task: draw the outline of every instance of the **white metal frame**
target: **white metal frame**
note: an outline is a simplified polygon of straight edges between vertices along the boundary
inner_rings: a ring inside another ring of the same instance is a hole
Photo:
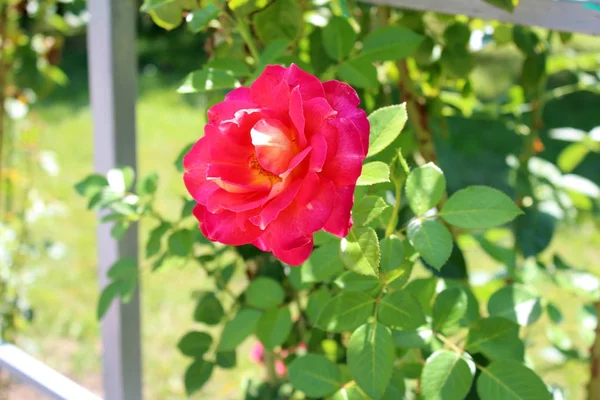
[[[359,1],[377,4],[381,4],[424,11],[433,11],[450,14],[457,14],[484,19],[495,20],[522,25],[537,26],[563,31],[600,35],[600,12],[586,7],[585,3],[594,4],[600,4],[599,0],[521,0],[517,8],[511,13],[498,8],[486,3],[482,0],[361,0]]]
[[[88,59],[94,129],[95,169],[101,173],[120,165],[136,166],[136,134],[135,114],[137,66],[135,53],[137,0],[87,0],[91,18],[88,29]],[[600,35],[600,12],[584,8],[583,4],[574,0],[522,0],[514,13],[508,13],[478,0],[360,0],[369,3],[463,15],[525,25],[541,26],[558,30]],[[142,400],[139,295],[137,291],[128,305],[115,302],[104,317],[101,326],[103,358],[104,398],[108,400]],[[65,400],[100,400],[100,398],[25,353],[13,345],[0,344],[0,367],[54,399]],[[112,239],[107,225],[99,225],[97,232],[99,281],[102,289],[107,283],[106,274],[111,265],[121,257],[138,257],[138,240],[137,227],[131,228],[120,243]]]

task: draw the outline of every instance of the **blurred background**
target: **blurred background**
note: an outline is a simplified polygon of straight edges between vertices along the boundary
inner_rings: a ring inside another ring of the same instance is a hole
[[[74,185],[93,170],[92,123],[89,101],[85,27],[89,18],[85,0],[11,0],[3,2],[2,32],[4,57],[0,73],[4,104],[0,236],[0,305],[3,340],[13,341],[46,364],[96,392],[102,391],[99,331],[95,313],[98,296],[95,237],[96,214],[87,210],[87,200],[75,192]],[[175,219],[179,214],[185,189],[174,163],[182,148],[202,135],[207,106],[223,94],[178,94],[176,90],[188,72],[201,68],[207,59],[208,31],[192,33],[185,24],[168,31],[156,25],[149,14],[139,13],[138,24],[139,93],[137,114],[139,174],[157,171],[162,183],[156,196],[160,212]],[[552,37],[552,49],[548,61],[549,89],[569,86],[568,92],[550,100],[544,111],[540,157],[590,180],[580,184],[595,197],[600,177],[600,38],[579,34],[557,34]],[[149,399],[178,399],[186,397],[181,378],[189,362],[175,349],[180,336],[193,326],[194,294],[204,289],[204,273],[195,266],[167,262],[156,275],[145,269],[141,276],[144,391]],[[524,55],[511,39],[512,26],[466,18],[471,27],[469,50],[473,58],[466,96],[455,95],[455,106],[468,115],[477,101],[490,107],[503,106],[517,109],[524,101],[513,87],[520,78]],[[539,373],[548,381],[568,388],[569,398],[582,398],[588,377],[587,364],[568,358],[568,350],[586,351],[597,317],[580,299],[559,291],[550,295],[565,309],[578,310],[567,317],[565,331],[580,332],[585,325],[588,338],[574,341],[549,329],[548,320],[536,325],[531,335],[537,356],[546,365]],[[463,181],[482,180],[465,158],[471,157],[493,170],[518,141],[516,135],[494,139],[504,128],[464,117],[447,119],[452,132],[473,136],[471,140],[442,145],[441,163],[445,171],[454,171],[449,177],[449,187],[463,187]],[[579,198],[581,208],[590,212],[552,227],[545,252],[547,259],[557,252],[571,265],[599,274],[600,242],[594,206],[586,196]],[[195,398],[235,399],[242,380],[258,373],[248,358],[240,352],[236,369],[226,373],[220,371]],[[492,293],[499,285],[487,283],[501,265],[467,237],[461,244],[469,265],[478,265],[478,273],[472,276],[476,290]],[[8,399],[17,400],[38,398],[26,387],[5,384]],[[583,277],[574,283],[593,295],[598,291],[597,279]],[[152,226],[141,224],[141,241],[145,241]],[[569,140],[582,132],[590,137],[586,142]],[[552,128],[566,128],[559,134],[552,134]],[[502,187],[503,182],[484,182]],[[253,345],[246,342],[244,352]]]

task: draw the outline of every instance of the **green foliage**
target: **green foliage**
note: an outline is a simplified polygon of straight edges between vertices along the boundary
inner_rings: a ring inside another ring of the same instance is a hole
[[[348,344],[348,366],[351,374],[355,381],[366,394],[372,398],[377,399],[381,398],[392,376],[394,359],[394,349],[392,337],[389,329],[380,324],[364,324],[353,332]]]
[[[294,360],[290,365],[289,372],[290,381],[295,388],[302,391],[307,395],[313,397],[323,397],[331,394],[339,388],[341,384],[341,375],[338,367],[324,356],[315,354],[308,354]]]
[[[581,361],[568,334],[557,325],[568,319],[566,309],[546,292],[549,284],[594,300],[598,295],[598,278],[567,265],[560,257],[549,264],[544,254],[560,221],[586,217],[597,211],[600,189],[575,174],[600,151],[594,131],[553,130],[544,126],[544,108],[556,92],[550,69],[559,64],[552,51],[552,37],[529,28],[441,15],[342,1],[335,2],[239,0],[186,4],[180,1],[146,1],[143,9],[161,26],[171,29],[185,21],[190,32],[206,36],[210,55],[185,77],[178,91],[209,105],[221,100],[227,89],[250,85],[267,65],[295,63],[324,81],[339,79],[356,88],[370,125],[369,148],[357,186],[352,211],[353,225],[345,239],[321,231],[314,234],[315,249],[301,267],[288,266],[249,245],[234,247],[211,244],[199,232],[190,214],[195,202],[185,201],[178,219],[164,217],[153,202],[160,181],[154,173],[135,181],[132,169],[122,168],[86,178],[75,187],[93,209],[109,211],[103,222],[113,223],[114,236],[123,236],[134,221],[150,219],[153,227],[144,249],[155,270],[173,259],[198,266],[212,286],[197,297],[193,320],[210,329],[190,331],[179,341],[180,352],[194,359],[183,378],[188,394],[201,389],[216,368],[228,369],[236,365],[236,352],[248,337],[261,342],[265,349],[260,363],[267,381],[249,383],[244,398],[289,399],[293,387],[295,397],[342,399],[399,399],[419,396],[425,399],[545,399],[550,395],[538,375],[523,364],[533,355],[527,344],[532,330],[520,328],[538,323],[544,308],[554,326],[546,330],[547,342],[567,357]],[[487,60],[496,54],[472,49],[479,35],[498,46],[512,42],[518,55],[515,75],[494,99],[481,93],[488,87],[477,80]],[[136,285],[138,264],[115,267],[98,305],[102,315],[116,298],[126,300]],[[504,269],[483,285],[472,286],[481,272],[490,273],[488,265],[466,265],[471,246],[478,246]],[[491,4],[512,12],[518,1],[490,0]],[[287,375],[275,376],[275,363],[287,366]],[[187,146],[175,164],[181,174],[183,156],[192,146]],[[587,308],[582,318],[596,319]],[[553,139],[569,143],[559,149]],[[479,304],[488,306],[482,318]]]

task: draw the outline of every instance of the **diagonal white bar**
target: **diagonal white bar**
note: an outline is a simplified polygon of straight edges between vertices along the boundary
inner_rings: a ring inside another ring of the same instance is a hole
[[[0,369],[5,369],[12,375],[52,399],[61,400],[101,400],[101,398],[42,363],[14,345],[4,343],[0,343]]]
[[[121,165],[136,167],[135,109],[137,64],[136,55],[136,30],[137,0],[89,0],[90,21],[88,29],[88,60],[92,110],[94,122],[94,148],[95,168],[98,173],[105,173],[109,169]],[[141,363],[139,297],[137,290],[129,304],[114,302],[101,323],[103,359],[104,397],[111,400],[138,400],[142,399],[141,382]],[[102,223],[97,230],[99,280],[102,289],[107,283],[106,274],[111,265],[122,257],[138,258],[138,243],[137,226],[132,226],[122,240],[117,242],[110,235],[110,226]]]
[[[460,14],[477,18],[495,20],[523,25],[538,26],[563,31],[585,33],[595,35],[600,35],[600,12],[586,7],[583,1],[526,0],[522,0],[513,13],[505,11],[486,3],[482,0],[360,0],[363,2],[407,8],[425,11],[433,11],[451,14]],[[589,0],[588,4],[595,4]]]

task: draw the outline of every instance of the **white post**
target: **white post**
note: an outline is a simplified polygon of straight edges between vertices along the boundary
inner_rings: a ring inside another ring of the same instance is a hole
[[[136,56],[136,28],[137,2],[133,0],[89,0],[90,21],[88,29],[88,59],[92,109],[94,121],[94,134],[95,168],[97,172],[104,173],[109,169],[121,165],[136,166],[135,112],[137,63]],[[129,304],[113,303],[101,323],[103,359],[104,398],[111,400],[142,400],[139,295],[137,290]],[[110,236],[110,225],[100,224],[97,231],[99,280],[101,289],[107,284],[106,272],[114,262],[123,257],[138,258],[138,241],[137,226],[133,226],[119,243]]]

